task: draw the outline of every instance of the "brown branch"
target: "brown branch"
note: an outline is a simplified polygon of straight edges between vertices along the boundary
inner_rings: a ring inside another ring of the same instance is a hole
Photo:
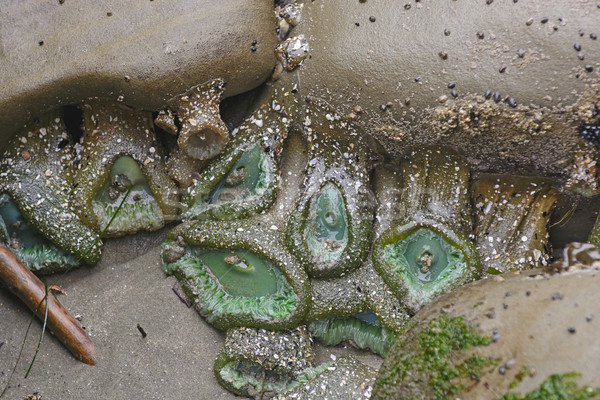
[[[9,289],[27,305],[29,309],[35,312],[40,319],[44,321],[46,305],[45,299],[46,291],[44,284],[32,272],[26,268],[8,248],[0,244],[0,280],[6,283]],[[94,346],[91,340],[75,319],[65,309],[50,291],[47,296],[48,302],[48,311],[47,324],[53,334],[79,359],[87,364],[94,365],[96,354]]]

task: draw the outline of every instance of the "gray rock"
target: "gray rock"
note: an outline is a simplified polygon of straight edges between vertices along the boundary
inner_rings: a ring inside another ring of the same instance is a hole
[[[464,385],[465,389],[455,395],[463,399],[497,398],[507,391],[527,393],[535,389],[552,374],[580,373],[577,384],[600,388],[600,377],[597,372],[600,367],[600,347],[596,346],[600,311],[600,293],[597,289],[600,279],[598,267],[583,269],[573,267],[568,271],[552,276],[539,270],[507,274],[475,282],[444,296],[422,309],[414,318],[415,327],[397,340],[409,340],[403,351],[414,351],[415,332],[443,314],[453,317],[461,317],[481,335],[492,339],[488,346],[476,346],[451,353],[451,365],[456,366],[473,354],[496,359],[493,364],[482,369],[480,379],[469,379]],[[391,349],[382,367],[374,392],[374,398],[386,398],[390,390],[389,367],[395,365],[394,359],[389,356],[402,349]],[[397,384],[395,393],[422,393],[425,398],[433,398],[432,389],[426,380],[411,387],[410,379]],[[430,372],[418,370],[412,378],[412,384],[419,382],[418,375]],[[403,355],[404,360],[422,356],[417,350],[413,355]]]
[[[154,111],[164,106],[167,100],[193,86],[218,77],[226,81],[226,97],[253,89],[268,78],[275,64],[274,50],[276,43],[272,0],[232,0],[191,2],[179,0],[167,2],[140,0],[125,2],[89,2],[78,0],[41,2],[27,0],[16,2],[6,2],[0,5],[0,120],[0,141],[8,137],[29,118],[59,105],[74,104],[90,96],[108,97],[135,108]]]
[[[581,124],[595,122],[592,111],[599,92],[600,42],[589,37],[590,33],[600,31],[597,23],[600,13],[594,2],[583,4],[574,0],[498,1],[423,1],[414,3],[373,0],[365,1],[320,0],[305,2],[302,19],[292,34],[303,34],[310,46],[310,55],[299,69],[302,94],[323,98],[343,113],[355,116],[366,132],[377,138],[389,153],[400,156],[408,146],[436,143],[453,146],[468,155],[476,170],[528,174],[535,171],[543,175],[568,173],[569,150],[579,141],[576,128]],[[579,41],[586,59],[581,61],[573,45]],[[585,70],[586,63],[592,67],[592,73]]]

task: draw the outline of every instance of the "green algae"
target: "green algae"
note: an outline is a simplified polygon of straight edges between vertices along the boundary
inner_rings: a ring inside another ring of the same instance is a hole
[[[467,357],[465,351],[473,347],[486,346],[492,342],[492,338],[478,334],[475,328],[465,322],[463,316],[453,317],[447,314],[443,314],[422,327],[414,327],[398,339],[388,353],[380,370],[373,393],[373,399],[401,398],[406,399],[423,399],[427,398],[444,399],[457,395],[471,381],[477,381],[488,368],[497,364],[498,360],[473,354]]]
[[[600,388],[591,388],[587,385],[581,386],[577,384],[573,378],[577,377],[581,374],[574,372],[560,374],[552,374],[541,383],[540,387],[526,394],[507,393],[498,400],[577,400],[596,399],[600,398]]]

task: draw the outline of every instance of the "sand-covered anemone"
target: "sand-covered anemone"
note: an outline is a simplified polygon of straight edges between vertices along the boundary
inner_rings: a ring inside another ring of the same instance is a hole
[[[84,129],[78,163],[74,178],[74,189],[72,194],[73,206],[76,212],[85,223],[97,232],[103,232],[105,236],[121,236],[143,230],[157,230],[176,217],[178,213],[179,197],[176,186],[166,171],[163,155],[155,136],[150,112],[132,110],[122,105],[99,100],[90,100],[83,105]]]
[[[304,190],[290,218],[287,233],[288,246],[303,264],[312,277],[331,278],[356,268],[367,256],[370,245],[374,203],[369,181],[369,169],[372,159],[360,133],[352,124],[344,120],[330,107],[317,99],[309,99],[305,105],[304,129],[309,151]]]
[[[198,180],[191,185],[183,197],[183,202],[187,207],[183,218],[192,219],[232,219],[250,216],[266,209],[274,202],[279,178],[279,164],[283,148],[283,143],[295,118],[296,99],[294,86],[285,84],[283,80],[272,85],[269,89],[270,98],[236,129],[232,133],[233,138],[219,158],[210,162],[202,172]]]
[[[419,308],[441,294],[476,279],[480,273],[480,261],[474,245],[469,237],[472,227],[469,193],[470,167],[466,159],[451,150],[444,148],[427,147],[417,150],[412,150],[401,163],[401,173],[403,180],[402,197],[398,206],[399,222],[381,234],[374,244],[372,259],[374,267],[394,292],[412,312],[416,312]]]
[[[225,82],[221,79],[214,79],[191,88],[188,92],[171,100],[168,109],[160,112],[155,121],[157,125],[170,133],[178,136],[177,143],[183,154],[191,159],[206,160],[215,157],[224,149],[229,139],[229,133],[227,127],[220,117],[220,103],[223,93]]]
[[[314,374],[314,377],[305,377],[302,384],[297,384],[291,389],[283,393],[276,397],[277,400],[286,400],[299,399],[303,400],[316,399],[369,399],[373,390],[377,371],[361,362],[352,356],[342,356],[334,362],[322,364],[314,369],[321,369],[320,373]]]
[[[369,311],[374,314],[384,328],[394,332],[401,331],[410,317],[407,308],[375,270],[370,262],[341,277],[332,279],[311,279],[311,303],[309,311],[305,317],[305,321],[312,322],[324,319],[330,316],[342,318]]]
[[[216,359],[214,366],[215,375],[220,384],[228,390],[238,395],[257,399],[269,398],[286,391],[320,372],[320,369],[313,367],[314,353],[312,347],[312,340],[305,326],[300,326],[291,330],[274,332],[263,329],[249,328],[235,328],[227,331],[224,345]]]
[[[210,323],[221,330],[242,326],[275,329],[285,329],[297,326],[308,310],[310,299],[310,283],[305,272],[287,251],[280,235],[251,220],[227,222],[200,221],[190,225],[186,224],[180,225],[168,234],[163,250],[163,269],[178,278],[188,296],[193,300],[195,308]]]
[[[99,236],[85,225],[72,210],[69,200],[69,195],[73,181],[72,160],[72,144],[65,127],[61,111],[54,111],[43,115],[37,120],[26,125],[22,131],[10,141],[0,163],[0,191],[3,195],[0,213],[2,217],[2,240],[16,251],[29,268],[44,273],[67,269],[78,264],[82,261],[92,265],[99,259],[102,246]]]
[[[15,255],[32,271],[42,273],[50,273],[60,271],[79,264],[80,260],[76,256],[61,249],[54,244],[40,233],[34,226],[24,219],[18,208],[8,195],[4,194],[0,196],[0,241],[8,246]]]
[[[543,178],[484,174],[474,181],[472,187],[472,194],[476,212],[476,236],[477,250],[481,257],[484,275],[503,273],[512,270],[529,269],[546,265],[550,256],[547,227],[559,193],[553,186],[551,180]]]

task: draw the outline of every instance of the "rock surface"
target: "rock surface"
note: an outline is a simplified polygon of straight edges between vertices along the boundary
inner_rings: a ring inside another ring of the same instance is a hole
[[[600,349],[597,345],[597,332],[600,326],[600,293],[597,289],[600,282],[600,275],[597,267],[573,272],[566,272],[550,276],[537,270],[508,274],[475,282],[444,296],[427,306],[412,321],[422,327],[443,314],[453,317],[461,316],[482,335],[491,338],[492,343],[486,346],[475,347],[456,353],[452,359],[455,364],[472,354],[499,359],[493,368],[485,368],[479,381],[473,380],[457,396],[464,399],[497,398],[509,390],[514,392],[527,393],[539,387],[542,382],[552,374],[574,372],[580,373],[579,384],[600,387],[600,376],[596,373],[600,367]],[[401,384],[393,388],[383,385],[380,378],[396,364],[393,354],[398,354],[399,349],[392,348],[382,366],[374,392],[374,398],[385,398],[392,393],[401,393],[408,389]],[[422,393],[432,393],[426,382],[419,387]],[[410,330],[398,340],[406,339],[415,341]]]
[[[455,147],[468,156],[476,170],[528,174],[566,174],[570,148],[579,141],[577,127],[597,121],[592,115],[599,96],[600,41],[592,39],[600,33],[598,25],[600,14],[595,2],[570,1],[439,1],[425,0],[414,3],[373,0],[366,1],[318,0],[306,2],[301,22],[293,31],[294,35],[303,34],[310,46],[310,55],[299,69],[302,94],[323,98],[344,114],[354,114],[367,133],[377,138],[388,152],[396,157],[412,145],[438,143]]]
[[[28,1],[6,2],[0,5],[0,93],[0,140],[5,139],[19,126],[39,113],[60,105],[73,104],[91,96],[108,97],[135,108],[154,111],[164,106],[167,100],[193,86],[218,77],[227,82],[225,96],[231,96],[255,88],[269,77],[275,64],[274,50],[276,43],[272,0],[234,0],[189,2],[181,0],[167,2],[139,0],[124,3],[119,1],[89,2],[78,0],[40,2]]]

